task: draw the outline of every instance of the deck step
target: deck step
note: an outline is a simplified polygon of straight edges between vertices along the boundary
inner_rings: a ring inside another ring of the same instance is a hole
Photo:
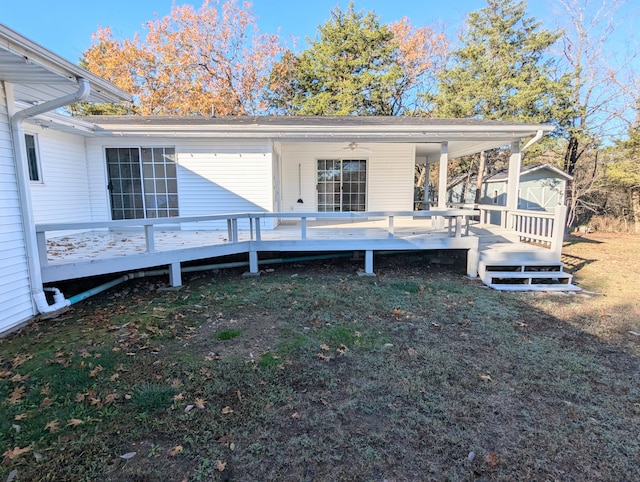
[[[581,288],[570,283],[568,284],[531,284],[527,285],[517,284],[490,284],[484,283],[488,286],[494,289],[502,291],[545,291],[568,292],[574,292],[581,291]]]
[[[497,290],[508,291],[579,291],[580,288],[572,284],[573,276],[569,273],[565,272],[563,263],[545,254],[525,252],[486,252],[481,253],[478,272],[479,276],[485,285]]]

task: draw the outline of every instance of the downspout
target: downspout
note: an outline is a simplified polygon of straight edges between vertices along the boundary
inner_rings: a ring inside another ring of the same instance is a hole
[[[521,146],[520,152],[524,151],[532,145],[539,141],[543,136],[544,133],[543,130],[537,130],[537,131],[534,137],[527,142],[522,148]]]
[[[49,306],[44,292],[35,231],[30,192],[24,140],[23,123],[28,118],[33,117],[88,98],[90,91],[89,82],[83,78],[78,78],[78,90],[74,93],[33,106],[13,113],[10,120],[12,138],[14,149],[14,156],[16,163],[16,171],[20,201],[22,208],[22,219],[25,236],[25,244],[32,296],[36,308],[39,313],[50,313],[62,309],[70,304],[58,290],[54,288],[54,303]],[[12,98],[9,108],[13,109],[16,101]]]

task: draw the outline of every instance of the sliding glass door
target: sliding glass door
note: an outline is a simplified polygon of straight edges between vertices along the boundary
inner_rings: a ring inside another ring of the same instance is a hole
[[[317,178],[318,212],[360,212],[366,210],[366,160],[356,159],[323,159],[317,161]]]
[[[112,220],[169,217],[179,216],[177,185],[177,171],[175,161],[175,150],[171,148],[107,148],[106,153],[112,216]]]

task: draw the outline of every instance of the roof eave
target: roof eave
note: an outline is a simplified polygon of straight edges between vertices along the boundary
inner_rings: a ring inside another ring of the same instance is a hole
[[[132,96],[128,93],[96,75],[69,62],[46,48],[4,25],[0,23],[0,48],[25,58],[25,60],[39,65],[56,75],[67,79],[72,82],[76,82],[78,78],[83,78],[89,81],[92,91],[100,93],[102,97],[110,98],[113,102],[132,101]]]

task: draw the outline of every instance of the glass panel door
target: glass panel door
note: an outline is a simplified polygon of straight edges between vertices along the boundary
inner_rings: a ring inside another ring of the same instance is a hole
[[[109,180],[109,185],[112,213],[112,219],[115,220],[144,218],[144,209],[143,202],[139,152],[138,148],[107,148],[106,152]]]
[[[349,212],[366,210],[366,160],[348,160],[324,159],[317,161],[317,172],[318,212]]]
[[[108,169],[112,216],[112,220],[169,217],[178,216],[177,171],[175,161],[175,150],[171,148],[106,148],[106,156]]]

